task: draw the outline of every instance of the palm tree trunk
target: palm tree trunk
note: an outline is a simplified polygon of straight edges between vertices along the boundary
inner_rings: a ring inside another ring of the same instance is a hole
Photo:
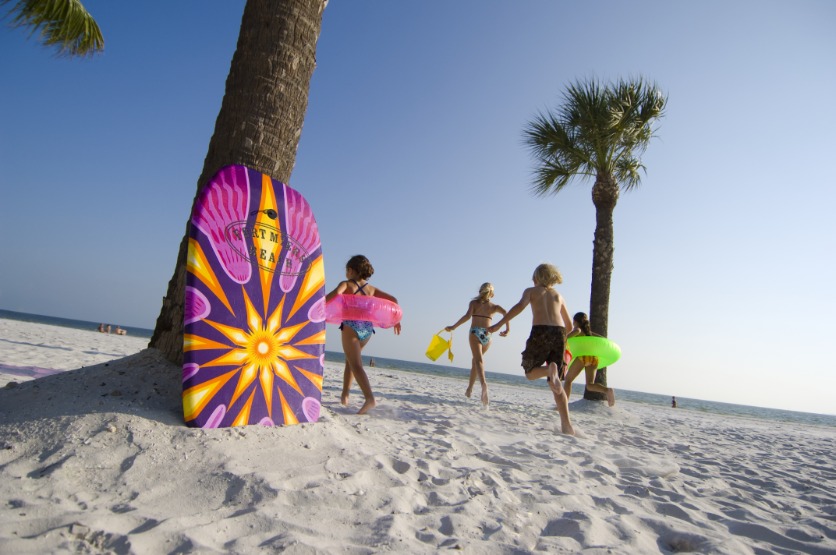
[[[243,14],[237,47],[232,60],[222,104],[197,188],[197,193],[219,168],[231,164],[246,165],[287,184],[293,168],[307,105],[310,81],[316,64],[316,46],[321,29],[322,16],[327,0],[248,0]],[[181,243],[176,264],[149,346],[159,349],[167,359],[177,364],[183,364],[183,319],[188,231],[188,223]]]
[[[594,332],[606,337],[608,332],[608,313],[611,281],[614,256],[614,231],[613,214],[619,195],[619,189],[613,176],[598,174],[592,190],[592,197],[596,210],[596,227],[594,236],[592,277],[590,299],[590,327]],[[605,394],[585,390],[583,399],[594,400],[606,400]],[[607,386],[606,368],[600,368],[597,373],[595,383]]]

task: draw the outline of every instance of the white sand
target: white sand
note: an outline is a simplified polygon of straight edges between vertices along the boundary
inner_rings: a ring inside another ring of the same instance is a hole
[[[572,402],[572,419],[584,437],[562,436],[545,381],[540,391],[494,385],[490,410],[462,396],[466,383],[379,368],[369,370],[379,406],[368,416],[355,416],[362,396],[355,390],[349,409],[338,404],[341,367],[327,363],[322,417],[319,423],[283,428],[190,429],[183,425],[180,409],[180,371],[152,350],[143,350],[144,340],[0,319],[0,367],[80,368],[36,379],[5,373],[0,390],[0,553],[336,553],[433,553],[450,549],[475,554],[545,552],[640,553],[700,552],[705,553],[836,553],[836,431],[621,403],[609,410],[604,403]]]

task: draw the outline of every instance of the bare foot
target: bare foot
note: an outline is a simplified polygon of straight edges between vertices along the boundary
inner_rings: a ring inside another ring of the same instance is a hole
[[[374,398],[370,398],[372,399],[367,399],[363,405],[360,409],[357,414],[360,415],[365,414],[376,406],[376,402]]]
[[[482,389],[481,400],[481,401],[484,406],[489,406],[489,402],[488,391],[486,387]]]
[[[613,388],[608,388],[606,393],[608,404],[611,408],[615,403],[615,399],[614,390]]]
[[[473,387],[471,386],[470,386],[466,389],[465,394],[465,396],[468,398],[472,397],[471,396]]]
[[[561,431],[562,433],[567,435],[574,436],[575,432],[573,426],[569,423],[562,423],[561,426]]]
[[[547,372],[548,382],[549,386],[555,394],[559,394],[561,391],[560,385],[558,381],[557,370],[557,365],[553,362],[548,365],[548,374]]]
[[[349,395],[348,393],[343,393],[340,398],[340,402],[343,406],[347,406],[348,405]]]

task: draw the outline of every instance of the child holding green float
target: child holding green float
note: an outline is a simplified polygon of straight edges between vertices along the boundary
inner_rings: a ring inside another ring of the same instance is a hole
[[[578,356],[571,364],[564,381],[564,388],[566,392],[567,398],[571,395],[572,383],[583,369],[586,373],[586,388],[591,391],[606,394],[608,405],[612,407],[615,403],[614,389],[595,383],[595,379],[599,361],[598,357],[594,356]],[[603,337],[591,331],[590,324],[588,317],[584,312],[577,312],[573,318],[573,329],[569,334],[567,339],[581,334],[586,336]]]

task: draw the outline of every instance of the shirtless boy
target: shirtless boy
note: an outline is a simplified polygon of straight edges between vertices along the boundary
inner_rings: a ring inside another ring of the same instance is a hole
[[[563,358],[565,350],[567,327],[572,321],[562,296],[552,286],[563,282],[559,269],[550,264],[541,264],[535,270],[532,278],[534,285],[523,292],[521,300],[496,324],[487,329],[493,334],[503,325],[518,315],[530,304],[532,312],[532,329],[521,358],[527,380],[533,380],[546,377],[553,394],[561,420],[561,431],[565,434],[574,435],[574,430],[569,417],[568,400],[560,381],[565,373],[565,363]]]

